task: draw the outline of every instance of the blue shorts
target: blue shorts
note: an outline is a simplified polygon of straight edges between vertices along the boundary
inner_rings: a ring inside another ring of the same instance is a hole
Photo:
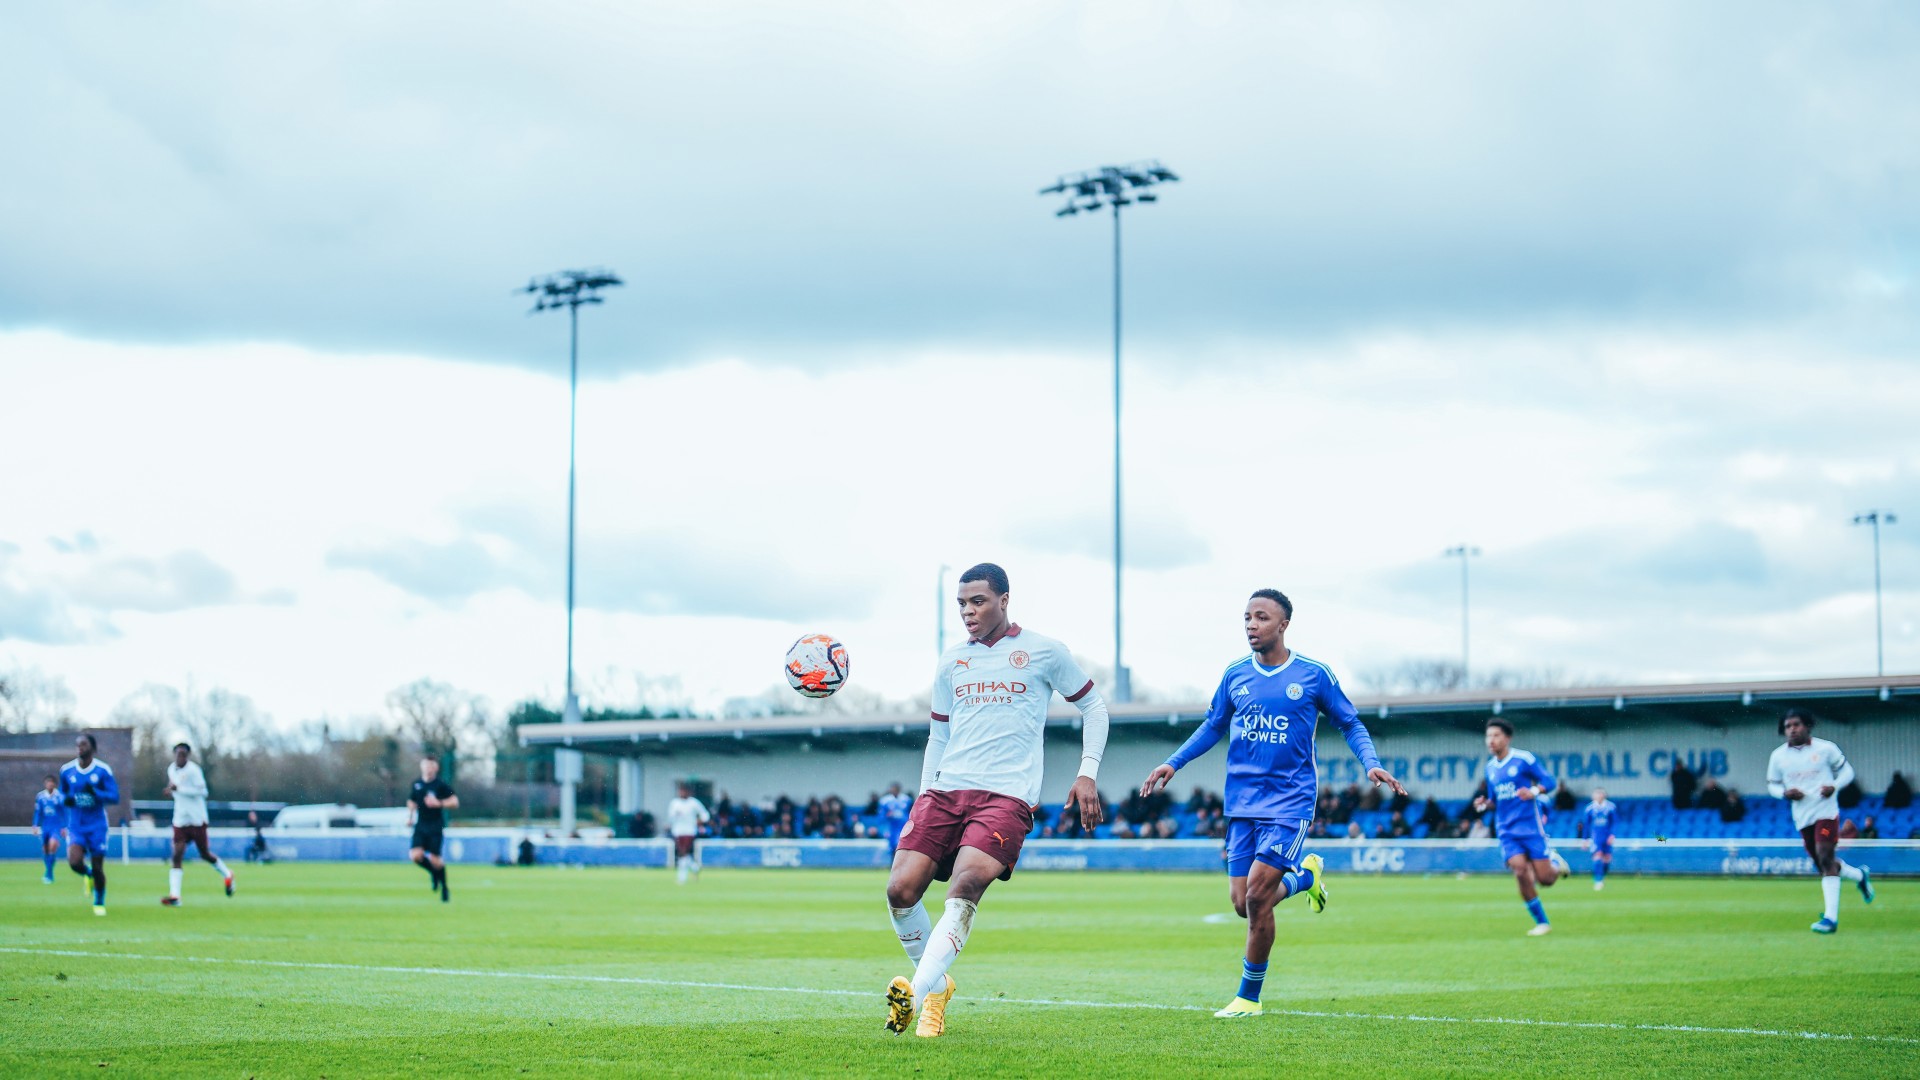
[[[1613,848],[1613,838],[1611,834],[1595,835],[1591,840],[1591,850],[1593,854],[1604,854],[1611,855]]]
[[[1539,833],[1503,834],[1499,837],[1502,863],[1519,854],[1524,854],[1528,859],[1543,861],[1548,858],[1548,841],[1545,835]]]
[[[67,831],[69,844],[83,846],[90,855],[105,857],[109,830],[109,826],[104,822],[75,827],[70,825]]]
[[[59,841],[62,835],[60,830],[42,830],[40,833],[40,839],[43,846],[50,841]]]
[[[898,849],[902,832],[906,823],[905,819],[897,821],[887,821],[887,839],[890,851]]]
[[[1229,819],[1227,836],[1228,872],[1230,877],[1244,877],[1248,875],[1254,862],[1258,861],[1285,872],[1299,868],[1309,820],[1265,821],[1235,818]]]

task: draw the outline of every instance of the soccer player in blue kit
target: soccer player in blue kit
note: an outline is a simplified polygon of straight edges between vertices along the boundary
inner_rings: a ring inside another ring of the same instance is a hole
[[[903,792],[901,784],[895,782],[890,787],[888,793],[878,799],[878,807],[886,823],[889,852],[897,851],[902,831],[909,816],[914,799]]]
[[[1588,840],[1593,860],[1592,873],[1596,892],[1603,889],[1606,875],[1610,868],[1613,848],[1613,837],[1617,808],[1607,797],[1604,788],[1596,788],[1592,793],[1590,804],[1583,810],[1583,830]]]
[[[94,915],[105,916],[106,878],[104,868],[109,827],[108,810],[120,802],[120,793],[112,770],[106,763],[95,758],[97,746],[92,734],[83,733],[76,738],[77,757],[62,767],[59,773],[59,789],[63,805],[67,808],[68,862],[74,872],[91,878]],[[84,862],[87,856],[91,856],[91,873]]]
[[[65,808],[58,790],[58,777],[50,774],[44,778],[44,790],[36,794],[33,822],[42,847],[45,868],[43,884],[54,884],[54,864],[57,856],[66,815]]]
[[[1476,798],[1474,808],[1481,812],[1494,810],[1502,857],[1514,874],[1521,895],[1536,924],[1527,932],[1531,936],[1543,936],[1552,930],[1536,889],[1553,885],[1565,868],[1565,862],[1549,846],[1539,811],[1541,800],[1556,789],[1556,781],[1529,752],[1511,747],[1512,727],[1506,720],[1495,718],[1488,721],[1484,732],[1490,757],[1486,764],[1487,796]]]
[[[1319,715],[1325,713],[1339,728],[1372,782],[1404,795],[1406,788],[1381,766],[1367,730],[1333,674],[1325,666],[1288,649],[1283,638],[1294,611],[1290,599],[1275,589],[1260,589],[1249,599],[1243,618],[1251,654],[1227,668],[1203,723],[1167,761],[1153,769],[1140,789],[1143,797],[1163,789],[1180,768],[1203,755],[1224,737],[1230,737],[1224,795],[1231,899],[1237,913],[1248,920],[1248,936],[1239,991],[1228,1005],[1213,1015],[1223,1019],[1260,1015],[1260,996],[1275,936],[1274,907],[1288,897],[1304,893],[1311,911],[1324,911],[1328,896],[1321,856],[1301,853],[1317,799],[1315,732]]]

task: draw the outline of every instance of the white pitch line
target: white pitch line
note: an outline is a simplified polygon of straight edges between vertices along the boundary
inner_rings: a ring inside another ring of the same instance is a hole
[[[878,996],[866,991],[564,973],[552,973],[231,958],[141,954],[0,946],[0,953],[43,956],[393,974],[430,975],[763,992],[865,998]],[[1920,1045],[1920,1038],[1775,1029],[1717,1027],[1670,1024],[1640,1024],[1491,1017],[1457,1017],[1267,1008],[1267,1014],[1307,1018],[1455,1024],[1481,1024],[1576,1029],[1732,1035]],[[977,1003],[1074,1008],[1212,1012],[1204,1006],[1155,1003],[1082,1001],[1069,999],[992,997],[966,1000]]]

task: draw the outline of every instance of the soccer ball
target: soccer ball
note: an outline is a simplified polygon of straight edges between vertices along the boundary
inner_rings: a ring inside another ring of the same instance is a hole
[[[785,665],[787,681],[797,692],[812,698],[828,698],[845,684],[850,670],[850,660],[845,646],[826,634],[809,634],[798,639],[787,651]]]

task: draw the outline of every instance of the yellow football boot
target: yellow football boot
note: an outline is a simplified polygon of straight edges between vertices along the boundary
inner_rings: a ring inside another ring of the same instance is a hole
[[[1263,1012],[1261,1003],[1237,996],[1224,1008],[1212,1014],[1217,1018],[1240,1018],[1258,1016]]]
[[[885,1028],[897,1035],[905,1032],[912,1021],[914,1014],[911,981],[906,977],[895,977],[890,983],[886,992],[888,1015]]]
[[[1327,891],[1323,859],[1316,853],[1307,855],[1302,861],[1302,866],[1313,871],[1314,883],[1305,893],[1307,903],[1311,911],[1317,914],[1324,911],[1327,903]]]
[[[945,975],[945,990],[927,994],[921,1004],[919,1018],[915,1032],[918,1037],[938,1037],[945,1033],[945,1011],[957,988],[950,975]]]

